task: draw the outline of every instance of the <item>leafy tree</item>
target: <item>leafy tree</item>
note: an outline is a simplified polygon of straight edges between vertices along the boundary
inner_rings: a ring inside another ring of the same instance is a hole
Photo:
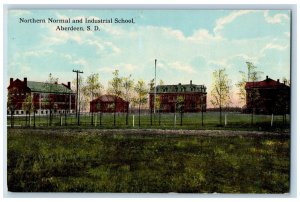
[[[219,114],[220,125],[222,125],[222,108],[228,106],[231,101],[230,100],[230,82],[227,74],[225,68],[221,69],[219,69],[214,71],[213,74],[213,81],[211,93],[211,102],[214,107],[218,107],[220,116]]]
[[[103,87],[99,80],[100,80],[99,75],[98,73],[94,73],[90,75],[89,75],[86,80],[85,84],[82,88],[83,93],[84,95],[87,99],[87,103],[88,103],[94,99],[96,97],[101,95],[101,90]],[[94,123],[94,116],[93,112],[94,112],[92,109],[91,124],[92,126]]]
[[[147,91],[148,93],[147,88],[145,82],[143,80],[139,80],[135,86],[134,89],[137,94],[137,97],[135,101],[138,105],[139,115],[139,127],[140,125],[140,114],[141,106],[146,103],[147,103]]]
[[[48,79],[45,83],[45,88],[46,88],[48,92],[45,96],[44,101],[44,107],[49,110],[49,125],[52,125],[53,114],[53,110],[57,107],[55,103],[55,94],[52,93],[54,89],[52,88],[55,87],[51,84],[57,84],[58,82],[58,78],[53,77],[51,73],[50,73],[48,77]]]
[[[180,114],[180,118],[181,120],[180,125],[182,125],[182,122],[184,110],[184,102],[185,100],[183,96],[177,96],[176,103],[176,109]]]
[[[83,94],[88,98],[88,101],[92,101],[95,97],[97,97],[101,95],[101,91],[103,88],[103,87],[99,80],[100,80],[99,74],[98,73],[94,73],[90,75],[86,78],[86,81],[84,85],[83,83],[82,90]]]
[[[158,111],[159,122],[159,126],[161,122],[161,95],[157,95],[155,99],[156,99],[155,103],[155,107],[154,105],[156,111]]]
[[[23,103],[22,104],[22,108],[26,113],[26,126],[27,124],[27,114],[29,114],[29,118],[30,120],[30,115],[32,111],[35,115],[34,105],[33,103],[32,96],[29,94],[27,94],[25,99]]]
[[[116,123],[116,117],[117,97],[121,97],[122,93],[123,83],[123,77],[122,79],[119,75],[119,70],[115,70],[113,73],[113,78],[109,83],[109,87],[108,92],[115,96],[114,101],[114,126]]]
[[[155,82],[154,84],[155,79],[153,79],[148,83],[149,89],[149,93],[152,92],[154,92],[155,86]],[[150,122],[152,126],[152,114],[155,109],[155,106],[152,106],[151,102],[150,105]],[[156,100],[155,96],[153,99],[153,102],[157,101]]]
[[[129,105],[133,100],[132,96],[132,92],[134,85],[134,81],[131,77],[131,75],[127,76],[129,77],[124,77],[123,80],[123,88],[124,90],[123,94],[125,101],[129,102]],[[129,108],[129,107],[128,105],[126,116],[126,125],[128,125]]]
[[[203,115],[204,111],[205,107],[206,109],[206,104],[204,95],[202,95],[200,99],[201,99],[200,105],[201,115],[201,124],[203,127],[204,123],[204,113]]]
[[[18,94],[18,89],[14,87],[9,89],[8,90],[8,94],[7,107],[10,112],[11,116],[11,126],[13,129],[14,125],[14,113],[17,107],[18,101],[17,92]]]

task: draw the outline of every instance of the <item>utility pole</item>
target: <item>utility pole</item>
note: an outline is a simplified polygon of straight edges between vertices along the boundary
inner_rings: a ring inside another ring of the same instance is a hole
[[[155,116],[156,108],[155,104],[156,106],[156,67],[157,59],[155,59],[155,74],[154,89],[154,118]]]
[[[73,72],[77,74],[77,78],[76,83],[77,86],[76,91],[77,89],[76,97],[77,95],[76,102],[76,115],[78,123],[79,126],[80,124],[80,108],[79,104],[80,106],[79,99],[79,92],[80,94],[79,87],[79,78],[78,74],[81,73],[83,73],[83,71],[77,70],[73,70]]]

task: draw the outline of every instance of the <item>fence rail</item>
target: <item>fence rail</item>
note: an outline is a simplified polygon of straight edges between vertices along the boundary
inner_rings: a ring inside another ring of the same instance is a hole
[[[85,126],[105,128],[171,128],[196,129],[198,128],[220,126],[219,113],[215,112],[207,112],[203,114],[203,118],[201,113],[158,113],[154,114],[146,113],[132,113],[128,114],[124,113],[100,113],[81,113],[80,116],[79,123],[76,114],[66,114],[30,115],[7,115],[7,126],[10,127],[55,127],[53,126],[62,127]],[[258,126],[261,127],[288,127],[290,122],[290,115],[254,115],[252,120],[251,114],[245,114],[232,112],[230,113],[224,113],[222,117],[222,126],[231,127],[237,127],[237,128]]]

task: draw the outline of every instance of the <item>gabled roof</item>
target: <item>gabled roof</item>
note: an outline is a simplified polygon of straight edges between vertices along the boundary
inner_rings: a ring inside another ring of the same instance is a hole
[[[186,84],[180,84],[176,85],[158,85],[156,88],[156,93],[184,93],[199,92],[206,93],[206,87],[204,85]],[[154,93],[154,89],[150,91],[150,93]]]
[[[39,82],[31,81],[27,81],[27,87],[31,89],[31,91],[36,92],[53,93],[75,93],[70,89],[65,86],[66,85],[60,84],[49,83]]]
[[[91,101],[92,102],[100,102],[98,101],[103,102],[114,102],[115,100],[115,98],[119,101],[127,102],[125,100],[120,97],[118,97],[114,95],[103,95],[101,96],[100,96],[97,98]]]
[[[274,88],[283,87],[289,87],[283,83],[280,83],[278,79],[278,81],[276,81],[267,77],[265,80],[256,82],[246,82],[246,87],[245,85],[246,90],[248,88],[272,88],[276,87]]]

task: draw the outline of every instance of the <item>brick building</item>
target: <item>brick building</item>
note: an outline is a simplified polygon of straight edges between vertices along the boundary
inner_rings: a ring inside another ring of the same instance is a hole
[[[7,111],[10,115],[12,110],[16,114],[24,114],[26,113],[23,107],[24,101],[29,95],[31,98],[32,105],[36,111],[35,114],[49,114],[50,110],[54,113],[70,113],[74,112],[76,105],[76,94],[71,90],[70,81],[66,84],[50,83],[32,81],[28,81],[26,77],[22,82],[19,78],[15,80],[12,78],[10,78],[10,83],[8,87],[8,96]]]
[[[110,113],[114,112],[114,107],[116,104],[116,112],[122,112],[124,113],[128,111],[129,107],[129,102],[128,102],[121,98],[113,95],[103,95],[95,99],[90,102],[90,112],[97,112]]]
[[[207,98],[206,87],[203,85],[198,85],[192,84],[192,81],[190,81],[190,84],[183,84],[179,83],[178,85],[160,85],[156,86],[156,96],[160,103],[159,107],[161,112],[174,112],[177,107],[178,109],[177,103],[178,105],[178,97],[183,96],[183,112],[199,112],[203,110],[205,113],[206,109]],[[149,106],[152,111],[154,108],[154,95],[155,93],[153,89],[149,94]]]
[[[255,82],[247,82],[245,86],[246,92],[246,107],[245,112],[249,113],[252,112],[253,107],[254,112],[260,114],[290,114],[290,87],[285,84],[280,82],[279,79],[276,81],[266,76],[266,80]]]

